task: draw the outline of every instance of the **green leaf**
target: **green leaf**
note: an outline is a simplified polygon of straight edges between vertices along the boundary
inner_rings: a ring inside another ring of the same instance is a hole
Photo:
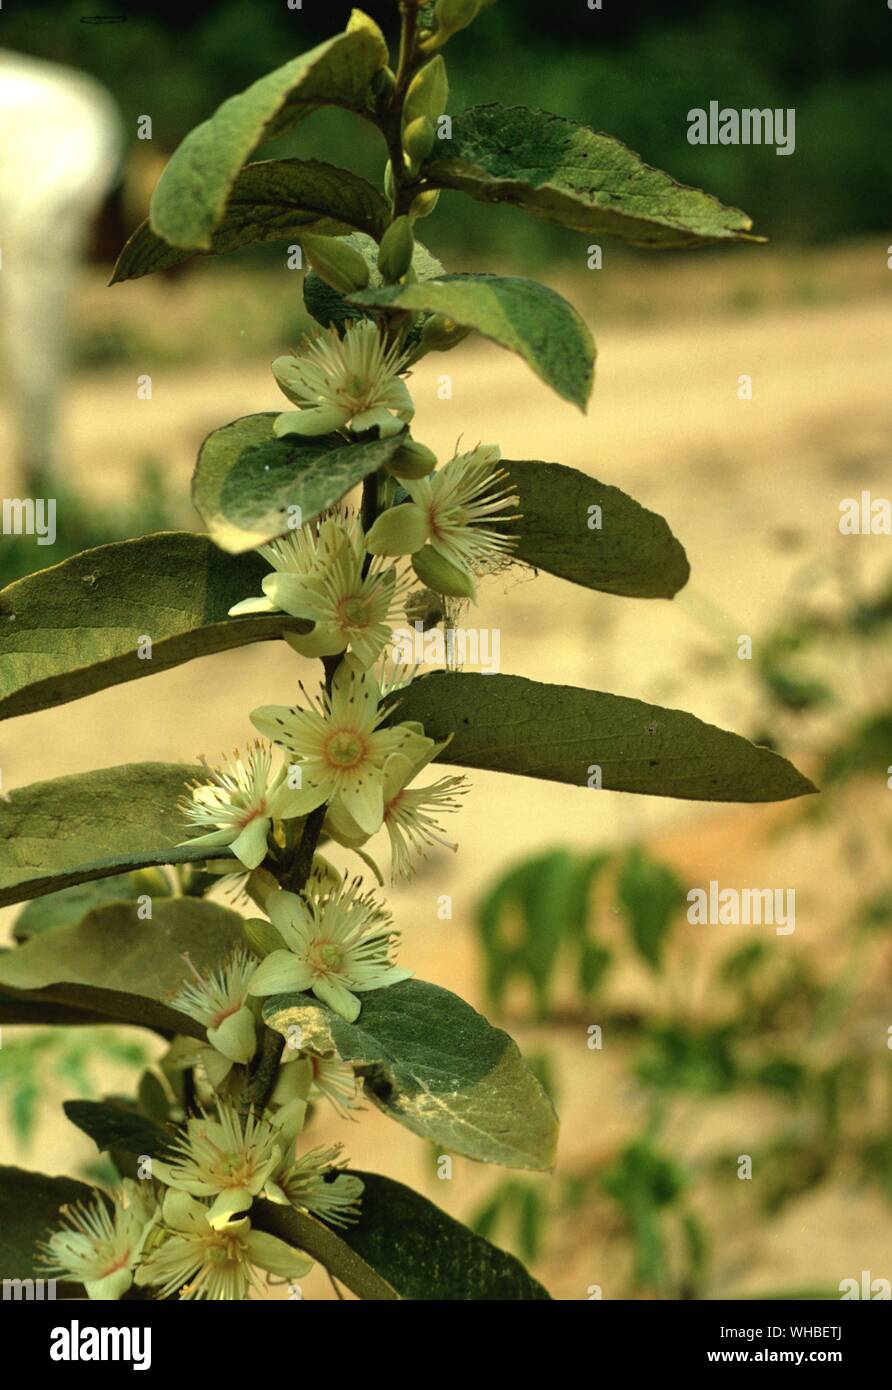
[[[350,297],[352,303],[364,307],[444,314],[462,327],[474,329],[500,345],[519,354],[546,384],[584,411],[592,390],[595,349],[589,330],[575,309],[552,289],[528,279],[480,274],[446,275],[423,282],[366,289]]]
[[[668,175],[648,165],[618,141],[564,117],[520,106],[505,107],[496,103],[473,107],[453,118],[452,140],[438,143],[422,172],[430,187],[459,190],[483,202],[509,203],[544,219],[589,234],[614,236],[644,247],[691,247],[731,240],[761,240],[749,234],[753,221],[739,209],[726,207],[708,193],[678,183]]]
[[[389,218],[388,204],[374,186],[356,174],[317,160],[267,160],[245,166],[236,178],[226,204],[225,211],[206,251],[173,247],[153,232],[147,219],[134,231],[120,254],[112,276],[112,284],[147,275],[190,260],[195,255],[226,254],[246,245],[281,240],[306,232],[319,235],[338,236],[357,230],[380,240]]]
[[[172,1137],[164,1128],[145,1116],[119,1103],[107,1100],[100,1102],[81,1100],[68,1100],[62,1105],[67,1118],[93,1140],[100,1151],[115,1149],[137,1155],[160,1156],[169,1149]]]
[[[336,1051],[343,1060],[351,1062],[364,1081],[365,1092],[379,1108],[415,1133],[430,1139],[452,1152],[481,1161],[522,1168],[545,1169],[553,1165],[558,1123],[550,1101],[508,1035],[494,1027],[460,998],[439,987],[413,979],[364,995],[359,1019],[351,1025],[310,996],[299,994],[272,997],[262,1010],[269,1026],[286,1035],[293,1024],[301,1028],[302,1046],[318,1055]]]
[[[241,553],[285,534],[294,515],[288,508],[300,507],[300,524],[307,524],[389,460],[403,443],[403,436],[346,445],[338,435],[307,439],[294,436],[278,439],[273,434],[275,412],[245,416],[212,433],[201,447],[192,483],[192,500],[217,546],[231,553]],[[253,592],[261,591],[258,580]]]
[[[376,1174],[357,1172],[364,1185],[359,1222],[340,1233],[342,1239],[397,1290],[401,1298],[426,1301],[485,1301],[544,1300],[550,1298],[545,1289],[528,1274],[521,1263],[446,1214],[426,1198],[402,1184]]]
[[[349,324],[372,315],[356,307],[343,295],[332,287],[312,270],[305,277],[303,294],[305,306],[309,314],[324,328],[335,326],[341,335]],[[378,246],[374,239],[361,233],[355,233],[343,239],[364,257],[369,273],[370,287],[381,287],[384,282],[377,263]],[[416,241],[413,253],[413,270],[419,282],[444,275],[444,266],[420,241]],[[408,335],[404,345],[408,351],[416,344],[420,334],[420,324]]]
[[[592,478],[578,470],[551,463],[506,461],[502,462],[519,497],[522,520],[515,529],[521,538],[513,553],[520,561],[584,587],[625,596],[645,598],[671,598],[688,581],[690,570],[685,552],[665,521],[616,488]]]
[[[74,924],[93,908],[112,901],[135,901],[141,894],[149,891],[134,874],[119,874],[107,878],[75,884],[29,901],[16,918],[13,930],[14,939],[19,943],[35,935]]]
[[[617,901],[626,918],[633,944],[641,957],[656,971],[660,970],[664,946],[672,925],[672,919],[686,901],[683,885],[669,866],[649,858],[639,847],[633,847],[624,858],[617,883]]]
[[[53,567],[13,582],[0,592],[0,720],[63,704],[105,688],[166,670],[195,658],[282,636],[283,631],[308,632],[311,626],[280,613],[228,619],[228,609],[237,602],[257,593],[269,566],[254,554],[235,560],[222,554],[208,537],[185,532],[167,532],[87,550]],[[146,638],[151,639],[151,656],[147,655]]]
[[[154,901],[152,919],[140,920],[136,904],[116,903],[97,908],[75,925],[33,938],[23,945],[0,956],[0,988],[34,999],[83,1008],[116,1020],[203,1038],[205,1034],[202,1024],[170,1007],[170,999],[191,975],[183,956],[187,955],[200,974],[217,968],[226,955],[244,942],[240,915],[206,900],[183,898]]]
[[[450,764],[507,772],[588,787],[593,768],[601,768],[602,788],[691,800],[755,802],[783,800],[816,791],[814,785],[786,760],[740,736],[703,723],[693,715],[623,697],[561,685],[549,685],[514,676],[443,672],[421,677],[400,693],[394,721],[422,721],[427,736],[439,740],[455,735],[439,759]]]
[[[135,763],[35,783],[13,791],[0,804],[0,905],[41,896],[73,884],[119,875],[124,870],[207,859],[209,850],[192,846],[174,847],[187,836],[177,802],[191,778],[207,776],[200,765],[153,763]],[[214,857],[229,857],[228,849],[214,850]]]
[[[4,1165],[0,1170],[0,1210],[4,1214],[0,1226],[0,1275],[4,1279],[48,1278],[47,1273],[35,1265],[36,1247],[60,1221],[60,1210],[64,1205],[93,1199],[98,1190],[67,1177],[53,1177]]]
[[[369,28],[356,28],[326,41],[255,82],[247,90],[225,101],[211,118],[194,129],[176,149],[155,190],[149,210],[152,231],[173,247],[211,249],[213,231],[220,225],[239,171],[259,143],[284,133],[321,105],[336,105],[361,113],[367,111],[368,87],[375,72],[387,63],[388,53],[380,35]]]

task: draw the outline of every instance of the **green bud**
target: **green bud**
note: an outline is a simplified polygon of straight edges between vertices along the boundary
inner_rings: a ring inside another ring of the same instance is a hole
[[[389,159],[385,166],[383,183],[385,194],[392,205],[395,195],[395,188],[392,164]]]
[[[433,213],[439,201],[440,195],[440,190],[429,190],[417,195],[410,207],[409,216],[414,219],[420,219],[428,216]]]
[[[425,323],[421,337],[421,346],[424,351],[449,351],[466,338],[471,330],[442,314],[433,314]]]
[[[412,556],[412,564],[417,577],[429,588],[438,594],[454,597],[476,599],[476,589],[473,579],[469,574],[447,560],[429,545],[426,545]]]
[[[435,11],[436,39],[438,44],[444,42],[455,33],[471,24],[479,12],[480,0],[438,0]]]
[[[425,446],[410,439],[394,455],[387,464],[388,470],[398,478],[418,479],[427,476],[437,467],[437,455]]]
[[[433,125],[429,118],[423,116],[414,120],[405,127],[403,134],[403,150],[407,171],[411,176],[417,174],[422,164],[434,148],[435,134]]]
[[[411,269],[415,243],[410,220],[407,216],[400,216],[386,231],[381,242],[378,255],[378,268],[385,282],[393,284],[399,281]]]
[[[436,594],[431,590],[426,588],[408,595],[405,607],[405,616],[409,623],[421,622],[424,632],[434,628],[441,622],[444,616],[444,609],[441,595]]]
[[[369,282],[369,269],[364,257],[343,239],[305,234],[299,240],[313,270],[328,284],[341,293],[348,295],[366,288]]]
[[[276,950],[287,949],[285,941],[272,923],[261,919],[252,919],[243,920],[242,927],[244,936],[249,947],[254,953],[263,958]]]
[[[371,83],[372,90],[378,100],[378,104],[383,107],[390,99],[395,88],[395,75],[389,67],[383,67],[374,74]]]
[[[420,118],[426,118],[433,128],[447,107],[449,88],[445,62],[441,55],[437,55],[416,74],[409,86],[406,96],[403,115],[404,127],[408,127],[411,123]]]
[[[276,878],[269,870],[259,867],[250,873],[245,886],[246,892],[261,911],[265,912],[268,898],[279,889],[279,884]]]

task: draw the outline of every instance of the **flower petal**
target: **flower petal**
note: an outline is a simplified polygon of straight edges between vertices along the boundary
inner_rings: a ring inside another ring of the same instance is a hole
[[[252,1264],[270,1273],[286,1279],[302,1277],[308,1274],[313,1267],[313,1261],[301,1251],[296,1250],[285,1242],[269,1234],[252,1229],[246,1239],[247,1251]]]
[[[208,1043],[231,1062],[245,1064],[251,1060],[256,1049],[256,1032],[254,1016],[250,1008],[244,1006],[224,1020],[219,1027],[207,1027]]]
[[[348,1022],[354,1022],[359,1015],[361,1008],[360,1001],[341,982],[331,978],[314,980],[312,987],[313,993],[320,999]]]
[[[243,865],[250,870],[258,868],[266,856],[267,850],[267,839],[270,828],[269,818],[257,816],[249,823],[232,842],[231,847],[233,852]]]
[[[384,512],[376,519],[366,538],[366,549],[374,555],[396,556],[413,554],[421,549],[430,536],[429,522],[425,511],[415,503],[403,503]]]
[[[312,981],[312,973],[307,965],[289,951],[274,951],[262,961],[247,987],[249,993],[256,996],[274,995],[280,993],[299,992],[307,989]]]

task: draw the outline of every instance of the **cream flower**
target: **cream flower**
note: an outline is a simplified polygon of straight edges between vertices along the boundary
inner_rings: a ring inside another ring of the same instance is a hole
[[[376,323],[365,319],[348,327],[342,339],[334,328],[307,343],[300,355],[278,357],[271,366],[281,391],[301,409],[279,415],[274,426],[276,435],[318,436],[347,428],[358,433],[377,427],[381,438],[397,435],[414,416],[414,407],[406,384],[399,375],[406,362],[396,345],[387,350]]]
[[[341,1118],[352,1118],[348,1113],[357,1108],[357,1079],[353,1067],[335,1056],[325,1057],[307,1053],[287,1055],[287,1048],[273,1094],[273,1101],[281,1105],[294,1098],[302,1098],[311,1102],[325,1099],[331,1104]]]
[[[409,878],[412,872],[412,852],[426,857],[428,847],[434,844],[457,851],[457,845],[447,839],[436,816],[461,809],[457,797],[466,793],[468,782],[464,776],[447,776],[423,788],[410,788],[410,784],[436,755],[447,746],[447,741],[436,745],[429,753],[413,762],[401,753],[394,754],[387,761],[384,772],[384,825],[388,833],[391,852],[391,880],[395,882]],[[345,847],[357,849],[369,839],[343,807],[334,805],[327,814],[324,829]]]
[[[250,993],[260,996],[311,990],[318,998],[351,1023],[359,1016],[361,1005],[356,994],[386,987],[411,977],[412,972],[394,965],[391,954],[398,939],[389,914],[368,894],[359,894],[359,880],[352,880],[338,893],[308,900],[281,889],[267,900],[267,912],[288,948],[270,952],[251,979]]]
[[[315,562],[303,568],[287,569],[287,551],[276,555],[277,571],[263,579],[264,598],[237,605],[229,613],[250,611],[282,611],[315,624],[310,634],[285,633],[285,640],[302,655],[309,657],[336,655],[350,647],[360,665],[370,667],[392,639],[394,623],[401,617],[405,596],[414,581],[411,575],[400,577],[392,563],[376,558],[365,574],[363,568],[366,557],[363,529],[355,518],[344,518],[323,522]],[[272,547],[263,547],[261,553],[266,554]],[[303,561],[306,550],[296,557]]]
[[[215,1197],[212,1207],[204,1209],[207,1222],[215,1229],[223,1228],[235,1216],[249,1208],[254,1198],[262,1194],[276,1199],[279,1194],[269,1180],[287,1158],[304,1120],[306,1104],[298,1100],[283,1108],[271,1119],[257,1117],[253,1113],[243,1118],[234,1107],[222,1101],[218,1103],[216,1119],[204,1114],[189,1119],[185,1129],[171,1145],[169,1161],[154,1160],[154,1174],[165,1184],[196,1197]]]
[[[262,581],[263,595],[243,600],[229,609],[229,617],[288,610],[277,599],[277,592],[281,584],[283,597],[296,581],[305,581],[321,573],[330,562],[343,540],[343,534],[336,520],[329,519],[319,524],[310,524],[291,530],[288,534],[258,548],[258,552],[272,566],[273,572]]]
[[[389,509],[378,518],[367,536],[367,548],[375,555],[415,554],[428,544],[437,555],[466,574],[483,574],[492,569],[513,547],[516,539],[491,529],[489,522],[518,520],[516,514],[505,515],[506,511],[519,505],[519,499],[504,483],[509,474],[496,466],[501,455],[497,446],[484,445],[467,454],[457,455],[436,472],[425,478],[403,480],[403,486],[413,501]]]
[[[160,1238],[143,1260],[135,1279],[137,1285],[158,1288],[158,1297],[167,1298],[179,1294],[180,1299],[234,1301],[245,1301],[250,1291],[260,1291],[259,1269],[288,1280],[303,1277],[312,1269],[312,1260],[276,1237],[252,1229],[250,1221],[246,1217],[216,1229],[208,1223],[208,1207],[183,1191],[169,1190],[165,1197],[162,1212],[164,1227]]]
[[[316,1216],[335,1226],[345,1226],[357,1220],[360,1213],[360,1200],[364,1187],[360,1179],[351,1174],[335,1173],[334,1166],[342,1150],[340,1145],[314,1149],[286,1166],[278,1176],[278,1182],[289,1203],[296,1208]]]
[[[152,1185],[124,1179],[122,1194],[111,1203],[100,1194],[90,1203],[82,1202],[60,1208],[63,1221],[61,1229],[52,1232],[39,1248],[38,1263],[50,1273],[83,1285],[90,1300],[115,1300],[121,1298],[133,1284],[134,1271],[146,1239],[158,1215],[159,1205]]]
[[[259,963],[245,948],[239,948],[213,972],[203,977],[185,956],[195,978],[183,985],[170,1001],[171,1008],[186,1014],[205,1026],[209,1044],[231,1065],[224,1067],[209,1067],[213,1084],[219,1085],[234,1063],[246,1064],[253,1058],[256,1047],[256,1032],[254,1015],[247,1001],[247,986]]]
[[[261,864],[267,853],[267,840],[273,820],[290,818],[302,814],[295,792],[287,786],[288,768],[283,765],[276,773],[272,774],[272,751],[258,741],[249,750],[246,762],[236,754],[225,770],[208,768],[209,782],[192,783],[190,796],[180,801],[180,808],[189,822],[196,827],[215,826],[214,830],[180,843],[184,845],[213,847],[229,846],[245,868],[253,870]]]
[[[286,748],[300,768],[300,788],[291,792],[292,813],[307,814],[327,801],[345,808],[363,831],[370,835],[381,826],[384,812],[384,768],[387,758],[400,751],[411,760],[421,759],[434,745],[417,723],[398,724],[388,728],[379,728],[389,712],[379,706],[381,690],[372,673],[361,669],[354,657],[345,658],[333,676],[331,691],[323,691],[310,710],[269,705],[253,711],[250,718],[259,731]]]

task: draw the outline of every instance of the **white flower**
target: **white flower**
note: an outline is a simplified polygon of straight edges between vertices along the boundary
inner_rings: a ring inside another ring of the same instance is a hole
[[[287,784],[288,768],[284,765],[273,775],[272,770],[272,751],[258,740],[249,750],[245,763],[237,754],[225,770],[207,768],[210,781],[191,784],[190,796],[180,801],[180,808],[192,826],[212,826],[217,827],[208,833],[183,841],[182,845],[215,847],[228,846],[247,869],[256,869],[266,856],[268,836],[274,820],[291,818],[302,814],[299,797]]]
[[[380,687],[372,673],[362,670],[352,657],[345,658],[333,676],[331,691],[323,691],[310,710],[269,705],[253,711],[250,718],[259,731],[286,748],[297,762],[300,770],[300,788],[291,792],[292,813],[305,814],[327,802],[345,807],[361,829],[370,835],[381,826],[384,812],[384,767],[388,757],[399,751],[412,761],[421,758],[434,746],[417,723],[398,724],[388,728],[378,728],[389,712],[379,707]]]
[[[364,574],[363,568],[366,557],[363,530],[355,518],[323,522],[315,560],[302,568],[288,569],[289,550],[295,554],[295,561],[304,564],[308,547],[281,547],[275,556],[276,572],[263,579],[264,599],[248,600],[229,611],[233,615],[246,611],[283,611],[296,618],[313,622],[315,628],[308,634],[285,633],[285,639],[297,652],[310,658],[340,654],[349,647],[363,668],[373,665],[393,636],[393,624],[401,614],[406,593],[414,581],[410,575],[400,578],[393,564],[376,558]],[[271,558],[272,547],[263,547],[261,552]]]
[[[181,1299],[239,1301],[246,1299],[250,1290],[260,1291],[259,1269],[286,1279],[303,1278],[312,1268],[312,1260],[276,1237],[252,1229],[250,1221],[244,1218],[216,1229],[208,1223],[208,1207],[183,1191],[169,1190],[165,1197],[162,1211],[164,1226],[162,1236],[143,1260],[135,1279],[136,1285],[157,1287],[161,1299],[178,1294]]]
[[[276,600],[278,585],[283,584],[282,595],[286,595],[289,587],[297,580],[306,580],[322,572],[344,539],[336,520],[329,519],[318,525],[311,524],[290,530],[288,534],[258,548],[258,553],[268,561],[274,572],[263,579],[263,596],[245,599],[229,609],[229,617],[289,610]]]
[[[508,472],[495,466],[501,456],[497,446],[485,445],[467,454],[457,455],[429,477],[403,480],[403,486],[413,500],[390,509],[377,518],[366,539],[369,552],[380,555],[414,554],[427,545],[444,560],[467,574],[483,574],[492,569],[513,547],[516,539],[491,529],[489,522],[518,520],[517,514],[505,515],[507,510],[517,506],[520,500],[504,484]]]
[[[145,1241],[158,1215],[159,1205],[151,1184],[134,1182],[125,1178],[122,1193],[111,1202],[99,1194],[91,1203],[81,1202],[60,1208],[63,1221],[61,1229],[52,1232],[39,1248],[38,1263],[49,1272],[84,1285],[89,1299],[118,1300],[131,1286],[135,1269]]]
[[[457,845],[446,838],[436,816],[461,809],[457,797],[465,793],[469,784],[464,776],[447,776],[423,788],[412,788],[408,785],[447,744],[448,740],[437,745],[423,757],[413,762],[401,753],[394,754],[386,762],[384,774],[384,825],[387,830],[391,849],[391,879],[395,882],[409,878],[412,872],[412,851],[425,857],[428,846],[436,843],[455,852]],[[326,814],[325,829],[338,842],[349,848],[359,848],[368,838],[345,809],[336,805]]]
[[[273,951],[262,961],[250,984],[251,993],[260,996],[311,990],[318,998],[351,1023],[359,1016],[361,1004],[356,994],[386,987],[411,977],[412,972],[392,963],[392,951],[398,939],[389,914],[369,895],[359,895],[359,880],[353,880],[338,893],[308,900],[281,889],[267,900],[267,912],[288,948]]]
[[[290,1049],[286,1049],[272,1098],[275,1103],[282,1104],[293,1098],[302,1098],[312,1102],[324,1099],[330,1103],[341,1118],[351,1118],[349,1111],[359,1108],[356,1098],[357,1080],[353,1067],[336,1056],[324,1057],[308,1053],[287,1055]]]
[[[297,1209],[310,1213],[336,1226],[345,1226],[358,1219],[360,1212],[360,1199],[364,1188],[361,1180],[351,1174],[337,1173],[334,1166],[341,1152],[341,1145],[318,1148],[291,1162],[277,1176],[278,1182],[289,1203]]]
[[[387,350],[376,323],[366,319],[348,327],[342,339],[334,328],[307,343],[300,355],[278,357],[272,364],[273,373],[284,394],[301,409],[280,415],[274,425],[276,435],[319,436],[348,427],[356,433],[377,427],[381,438],[398,434],[415,413],[409,391],[399,374],[406,362],[396,345]]]
[[[247,986],[259,962],[243,948],[239,948],[211,974],[203,976],[196,971],[186,955],[185,959],[196,978],[183,985],[170,1002],[171,1008],[186,1014],[205,1026],[209,1044],[231,1065],[225,1066],[210,1064],[209,1071],[214,1085],[219,1085],[228,1073],[233,1063],[246,1064],[253,1058],[256,1047],[255,1017],[247,1001]]]
[[[303,1122],[307,1106],[301,1101],[294,1101],[270,1119],[257,1117],[253,1113],[243,1118],[234,1107],[224,1102],[218,1103],[216,1119],[204,1114],[189,1119],[185,1129],[171,1145],[169,1161],[154,1160],[154,1174],[168,1186],[186,1192],[195,1197],[215,1197],[212,1207],[204,1209],[207,1222],[216,1229],[224,1228],[234,1216],[247,1210],[257,1195],[278,1195],[270,1184],[271,1177],[287,1158]]]

